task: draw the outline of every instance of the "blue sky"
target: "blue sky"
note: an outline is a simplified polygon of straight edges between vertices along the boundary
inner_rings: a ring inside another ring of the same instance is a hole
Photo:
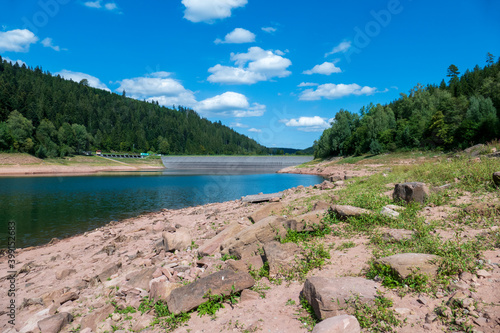
[[[0,15],[0,56],[15,61],[21,61],[76,81],[86,77],[93,86],[140,99],[155,100],[166,106],[179,105],[190,107],[206,118],[223,123],[269,147],[308,148],[319,136],[340,108],[355,112],[368,103],[388,103],[418,84],[439,83],[446,75],[449,64],[455,64],[461,72],[478,64],[484,66],[487,52],[500,56],[500,2],[495,0],[463,1],[390,0],[386,1],[178,0],[133,1],[129,0],[3,0]]]

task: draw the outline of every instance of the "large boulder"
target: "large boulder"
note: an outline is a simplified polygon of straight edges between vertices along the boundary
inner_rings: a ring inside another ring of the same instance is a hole
[[[377,290],[378,286],[376,282],[359,277],[346,277],[338,278],[316,277],[311,277],[306,280],[302,292],[303,296],[313,308],[317,317],[321,320],[340,315],[345,314],[344,309],[346,306],[346,301],[353,297],[359,296],[359,301],[364,303],[373,302],[377,295]]]
[[[383,232],[381,236],[384,241],[391,242],[400,242],[411,239],[414,233],[413,231],[404,229],[390,229],[384,232]]]
[[[416,270],[418,274],[425,274],[431,276],[431,277],[436,276],[439,265],[438,260],[439,262],[440,257],[435,255],[415,253],[405,253],[401,254],[398,254],[378,259],[376,264],[381,265],[389,265],[394,271],[398,273],[401,278],[405,279]]]
[[[275,202],[277,203],[273,203],[267,204],[259,209],[253,213],[248,217],[251,221],[253,223],[255,223],[269,216],[274,215],[280,215],[281,212],[283,208],[283,204],[280,202]]]
[[[276,237],[284,237],[287,232],[283,225],[285,219],[281,217],[269,216],[252,225],[247,227],[231,238],[226,240],[221,246],[223,253],[235,253],[235,249],[244,248],[248,246],[254,247],[258,247],[270,241],[275,240]]]
[[[254,279],[248,273],[240,272],[235,272],[231,270],[223,270],[197,280],[192,283],[176,289],[172,290],[167,299],[167,303],[169,311],[174,314],[178,314],[182,312],[186,312],[196,308],[197,307],[208,300],[204,296],[209,292],[214,295],[219,294],[229,295],[232,292],[237,292],[252,287],[255,283]]]
[[[220,232],[214,237],[209,240],[205,241],[203,245],[198,248],[198,254],[202,256],[207,256],[211,255],[220,250],[221,244],[226,240],[234,236],[244,229],[244,226],[237,222],[234,222],[226,227],[225,229]]]
[[[367,214],[372,214],[372,211],[365,209],[348,205],[333,205],[332,208],[333,213],[335,213],[339,218],[344,219],[351,217],[356,217]]]
[[[172,252],[176,250],[182,251],[186,249],[191,245],[192,239],[188,232],[179,228],[176,232],[163,232],[162,234],[163,242],[163,246],[166,252]]]
[[[72,321],[73,317],[70,313],[62,312],[49,317],[42,320],[37,323],[38,327],[42,333],[58,333],[61,329]]]
[[[264,245],[264,259],[268,262],[269,266],[269,274],[270,278],[275,278],[284,275],[293,268],[295,261],[296,256],[300,255],[300,247],[294,243],[288,243],[282,244],[276,241],[268,243]]]
[[[500,186],[500,171],[498,172],[493,173],[493,182],[496,184],[494,185]]]
[[[240,260],[235,260],[231,259],[226,261],[227,268],[237,272],[248,272],[251,270],[259,270],[262,266],[263,268],[263,260],[261,256],[259,255],[255,255],[257,256],[247,256],[243,258]]]
[[[425,203],[430,193],[428,188],[425,183],[419,182],[410,182],[404,183],[396,184],[394,189],[393,196],[393,200],[397,202],[398,201],[404,201],[409,202],[413,201],[421,203]]]
[[[361,332],[361,328],[359,323],[355,316],[349,315],[342,315],[329,318],[322,321],[315,326],[312,332],[315,333],[357,333]]]

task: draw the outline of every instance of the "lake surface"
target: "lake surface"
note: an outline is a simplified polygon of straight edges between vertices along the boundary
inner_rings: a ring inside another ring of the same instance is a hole
[[[320,183],[323,179],[319,176],[287,174],[206,175],[175,175],[175,171],[168,172],[136,172],[112,174],[100,174],[89,176],[35,177],[0,178],[0,248],[6,247],[6,236],[8,221],[15,221],[17,226],[17,247],[26,247],[47,243],[54,237],[61,238],[80,233],[102,226],[112,221],[133,217],[145,212],[157,211],[164,208],[173,209],[239,199],[244,195],[276,192],[301,185],[308,186]]]

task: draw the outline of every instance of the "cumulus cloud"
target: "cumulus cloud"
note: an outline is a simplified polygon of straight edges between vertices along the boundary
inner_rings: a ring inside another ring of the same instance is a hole
[[[170,106],[174,104],[180,105],[179,104],[190,107],[195,105],[196,101],[193,92],[187,89],[177,80],[170,77],[171,73],[162,71],[153,73],[148,76],[139,77],[117,81],[121,85],[115,90],[119,92],[125,90],[127,95],[137,99],[145,99],[151,101],[158,101],[161,105]]]
[[[53,44],[53,42],[52,38],[48,38],[48,37],[44,39],[41,42],[44,47],[49,47],[58,52],[62,49],[60,47]]]
[[[303,82],[299,84],[298,87],[304,87],[317,86],[320,84],[316,83],[307,82]]]
[[[277,31],[277,29],[273,27],[262,27],[261,29],[265,32],[269,33],[273,33]]]
[[[7,57],[2,57],[2,59],[13,64],[17,63],[19,66],[26,65],[26,63],[24,61],[20,60],[19,59],[15,61]]]
[[[112,11],[118,8],[116,4],[114,3],[106,3],[105,6],[106,9]]]
[[[319,100],[323,98],[330,99],[335,99],[340,98],[351,95],[371,95],[378,91],[376,88],[366,86],[362,87],[355,83],[351,84],[336,84],[329,83],[320,85],[315,89],[307,89],[302,92],[299,97],[299,100],[307,100],[305,101]]]
[[[196,111],[205,116],[214,116],[214,115],[226,117],[231,116],[240,118],[242,117],[262,116],[267,108],[263,105],[257,103],[249,104],[247,97],[239,93],[233,92],[226,92],[224,93],[198,102],[195,108]]]
[[[340,73],[341,69],[335,66],[335,64],[331,62],[324,62],[323,64],[317,65],[312,68],[312,69],[304,71],[303,74],[311,75],[314,74],[318,74],[329,75],[333,73]]]
[[[10,31],[0,32],[0,51],[24,52],[28,52],[30,45],[36,43],[38,40],[34,33],[26,29],[15,29]]]
[[[233,122],[235,123],[231,123],[230,127],[231,125],[231,127],[242,128],[247,128],[250,126],[237,122]]]
[[[215,20],[230,17],[234,8],[243,7],[247,4],[247,0],[182,0],[182,4],[186,7],[184,14],[184,18],[194,23],[200,22],[213,23]]]
[[[300,117],[296,119],[284,119],[280,121],[286,125],[284,126],[291,127],[296,127],[299,131],[311,132],[322,131],[330,126],[331,118],[327,123],[326,119],[318,116],[311,117]]]
[[[216,39],[215,42],[216,44],[225,43],[233,43],[237,44],[246,43],[250,43],[255,41],[255,34],[245,29],[241,28],[235,28],[232,32],[228,33],[225,37],[224,40]]]
[[[251,128],[247,130],[250,132],[259,133],[263,132],[262,131],[261,129]]]
[[[333,48],[332,51],[329,52],[325,54],[325,58],[326,57],[333,54],[340,53],[345,53],[351,47],[352,43],[351,41],[346,41],[342,42]]]
[[[88,81],[89,85],[95,88],[102,89],[108,91],[110,91],[110,89],[96,77],[92,76],[91,75],[79,72],[75,72],[67,70],[63,70],[54,74],[55,75],[59,75],[64,78],[68,80],[73,80],[73,81],[78,83],[82,80],[85,79]]]
[[[84,6],[86,6],[90,8],[99,8],[103,7],[101,5],[101,0],[96,0],[98,1],[89,1],[84,3]]]
[[[250,47],[247,53],[231,53],[231,59],[238,67],[223,66],[219,64],[207,70],[213,74],[208,77],[208,81],[213,83],[234,84],[253,84],[262,81],[266,81],[276,77],[286,77],[292,73],[286,69],[292,64],[290,60],[281,56],[270,50],[264,50],[259,47]]]

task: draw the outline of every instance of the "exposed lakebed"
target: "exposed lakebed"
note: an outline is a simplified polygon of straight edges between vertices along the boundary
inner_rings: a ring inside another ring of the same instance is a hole
[[[207,175],[183,175],[171,172],[135,172],[92,175],[88,176],[0,178],[0,226],[6,231],[8,221],[15,221],[17,226],[17,247],[25,247],[48,243],[53,237],[62,238],[99,227],[113,220],[119,220],[162,209],[175,209],[238,199],[245,195],[262,193],[271,193],[302,185],[306,186],[318,184],[322,181],[322,177],[307,175],[285,174]],[[0,247],[7,247],[2,236]]]

